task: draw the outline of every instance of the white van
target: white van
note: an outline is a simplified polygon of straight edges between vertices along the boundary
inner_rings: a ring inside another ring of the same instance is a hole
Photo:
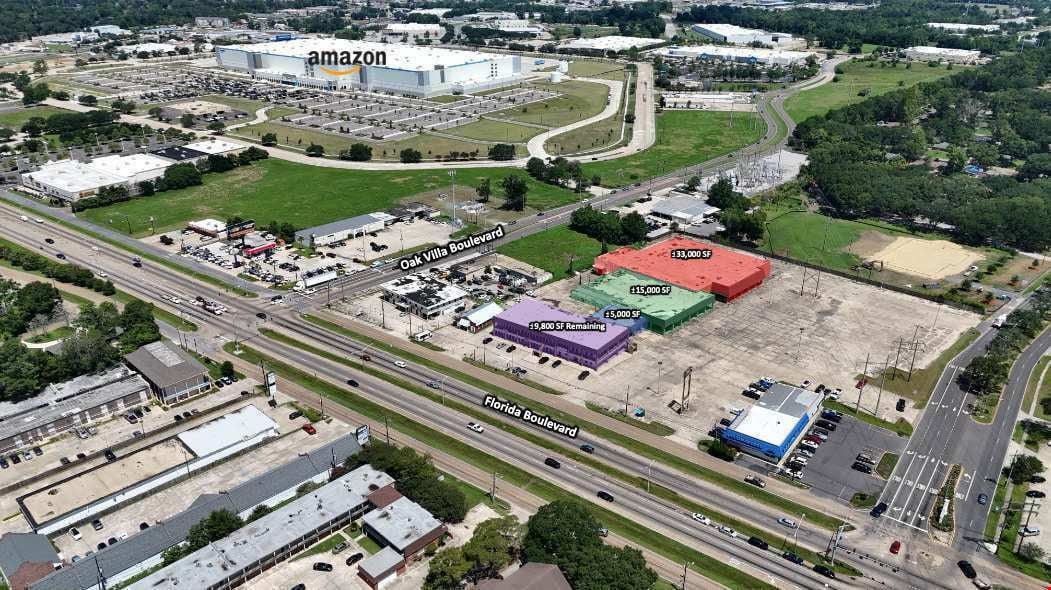
[[[424,342],[428,340],[433,336],[432,332],[428,331],[421,331],[413,336],[413,340],[417,342]]]

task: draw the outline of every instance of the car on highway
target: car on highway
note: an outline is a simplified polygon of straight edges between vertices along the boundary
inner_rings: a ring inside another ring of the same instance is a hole
[[[881,516],[887,511],[888,505],[884,502],[879,502],[870,512],[870,516],[877,518]]]
[[[753,536],[748,539],[749,544],[758,548],[762,550],[767,550],[769,547],[768,542],[761,538]]]
[[[791,529],[794,529],[798,527],[798,523],[795,521],[786,517],[782,517],[778,519],[778,523]]]
[[[48,244],[53,244],[56,242],[51,238],[45,238],[44,242],[45,241]]]
[[[786,551],[782,554],[782,558],[791,562],[797,565],[804,565],[805,563],[803,559],[792,551]]]
[[[983,493],[984,494],[979,494],[977,498],[977,501],[979,505],[986,505],[988,502],[988,497],[987,495]]]
[[[595,452],[595,448],[592,445],[588,444],[584,444],[579,447],[581,451],[586,452],[584,453],[592,454]]]
[[[691,515],[692,519],[704,525],[709,526],[713,523],[709,518],[704,515],[696,512]]]
[[[267,319],[267,314],[263,312],[256,312],[256,317],[260,319],[265,320]]]
[[[330,572],[334,569],[332,565],[328,563],[324,562],[315,562],[311,568],[315,571],[326,572]]]
[[[891,545],[889,550],[891,554],[897,555],[900,551],[901,547],[901,540],[895,540]]]
[[[835,573],[833,570],[826,566],[818,564],[814,566],[813,570],[817,573],[829,578],[834,579],[836,578]]]
[[[480,434],[484,432],[484,427],[481,425],[474,422],[469,422],[467,425],[468,428],[473,431]]]
[[[359,387],[359,383],[356,380],[352,379],[347,379],[346,382],[349,385],[353,387]]]
[[[737,532],[732,528],[725,525],[721,525],[718,527],[718,531],[729,536],[732,538],[737,538]]]
[[[407,366],[405,362],[400,360],[395,360],[397,361],[394,361],[395,366],[399,367],[400,368],[406,368],[406,366]]]
[[[66,256],[62,253],[60,252],[56,254],[56,258],[60,259],[61,260],[65,260],[66,258]]]
[[[973,580],[977,577],[977,573],[972,565],[969,561],[965,560],[960,560],[957,564],[964,576],[968,578]]]
[[[614,497],[608,492],[603,490],[597,491],[597,496],[602,499],[608,502],[614,502]]]
[[[749,475],[744,478],[745,483],[746,482],[761,488],[764,488],[766,484],[762,479],[757,476],[753,475]]]
[[[559,461],[553,458],[549,457],[545,459],[544,464],[554,469],[559,469],[561,465]]]

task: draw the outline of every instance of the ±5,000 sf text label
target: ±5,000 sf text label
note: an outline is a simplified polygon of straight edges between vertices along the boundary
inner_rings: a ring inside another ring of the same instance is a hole
[[[570,426],[555,420],[544,414],[539,414],[527,408],[507,400],[502,400],[493,395],[488,395],[484,398],[483,406],[519,419],[523,421],[571,438],[576,438],[579,431],[579,426]]]

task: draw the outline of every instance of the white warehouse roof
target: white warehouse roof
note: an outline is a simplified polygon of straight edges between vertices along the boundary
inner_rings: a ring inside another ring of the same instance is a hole
[[[929,27],[949,31],[963,32],[968,31],[972,31],[995,32],[999,31],[999,25],[993,24],[982,25],[980,24],[958,23],[939,23],[934,22],[926,24]]]
[[[427,46],[420,46],[401,44],[391,44],[362,41],[353,41],[341,39],[296,39],[288,41],[229,46],[222,48],[228,50],[239,50],[251,53],[261,53],[306,59],[311,52],[350,51],[362,51],[385,52],[387,60],[386,68],[403,70],[422,71],[432,70],[439,66],[450,67],[473,63],[483,62],[505,56],[472,51],[451,50]]]
[[[217,154],[224,154],[233,151],[244,149],[246,146],[242,144],[214,138],[207,140],[188,144],[184,147],[199,151],[210,155]]]
[[[944,48],[929,46],[916,46],[910,47],[905,50],[907,54],[913,54],[917,56],[946,57],[972,59],[978,59],[981,55],[980,50],[971,50],[948,48]]]
[[[559,46],[574,49],[589,49],[609,51],[623,51],[634,47],[641,49],[665,42],[661,39],[619,36],[614,35],[594,38],[583,38],[571,40],[564,43]]]
[[[149,154],[134,154],[126,156],[112,155],[95,158],[90,165],[110,173],[130,178],[140,174],[162,171],[172,165],[171,161]]]
[[[125,177],[108,173],[76,160],[62,160],[53,162],[45,163],[40,170],[24,174],[38,184],[50,186],[69,193],[76,193],[128,182]]]
[[[245,440],[251,439],[269,431],[276,437],[278,433],[277,424],[254,405],[249,404],[240,409],[223,415],[202,425],[180,433],[177,437],[199,457],[205,457]]]

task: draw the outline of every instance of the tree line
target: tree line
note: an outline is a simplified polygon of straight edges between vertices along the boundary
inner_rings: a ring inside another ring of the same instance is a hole
[[[1051,160],[1044,149],[1051,140],[1051,97],[1037,87],[1047,82],[1051,69],[1051,48],[1031,48],[980,67],[963,70],[942,79],[872,97],[798,124],[791,143],[808,152],[809,161],[801,173],[808,191],[835,214],[848,217],[875,216],[907,224],[921,217],[933,224],[948,224],[959,241],[1040,250],[1051,245]],[[939,174],[933,174],[920,162],[930,145],[942,141],[952,144]],[[1024,160],[1017,176],[995,175],[979,178],[962,172],[966,165],[1013,167],[1018,159]]]
[[[633,211],[622,217],[615,211],[599,212],[590,205],[574,210],[571,216],[570,228],[600,241],[604,252],[607,244],[623,245],[640,243],[645,241],[646,234],[650,231],[645,219],[638,213]]]
[[[115,294],[116,290],[112,282],[96,277],[90,270],[75,264],[58,262],[14,244],[4,242],[0,242],[0,259],[13,267],[32,273],[39,274],[56,281],[90,289],[107,296]]]

